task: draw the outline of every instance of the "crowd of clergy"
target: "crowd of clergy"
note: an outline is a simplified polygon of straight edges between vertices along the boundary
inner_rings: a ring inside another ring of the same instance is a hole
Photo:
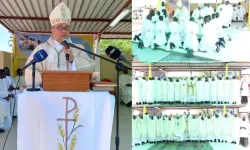
[[[159,46],[164,48],[167,51],[173,50],[175,48],[181,48],[189,51],[198,52],[215,52],[219,53],[221,47],[226,48],[226,42],[232,40],[230,36],[224,33],[224,28],[230,28],[232,21],[243,21],[244,17],[246,13],[244,7],[239,3],[237,7],[233,7],[229,2],[222,1],[222,4],[219,5],[215,11],[213,7],[211,7],[209,3],[205,4],[198,4],[198,6],[193,12],[191,16],[187,8],[183,6],[181,0],[176,3],[177,8],[174,12],[173,21],[169,21],[169,16],[165,8],[165,4],[163,1],[161,7],[156,11],[152,9],[144,20],[142,20],[142,27],[141,34],[135,36],[133,40],[139,41],[138,48],[149,47],[155,49]]]
[[[139,114],[133,115],[132,124],[132,129],[133,131],[132,136],[133,142],[133,146],[135,146],[147,143],[166,142],[219,142],[239,144],[246,147],[248,146],[248,143],[250,131],[250,124],[248,118],[244,115],[241,119],[235,114],[231,111],[231,112],[224,115],[220,112],[215,112],[212,114],[207,114],[203,113],[197,114],[184,113],[183,115],[175,115],[164,113],[165,110],[163,110],[162,115],[148,114],[147,112],[144,116]]]
[[[0,69],[0,133],[6,132],[5,131],[6,128],[10,128],[12,121],[12,116],[17,117],[17,95],[21,93],[20,88],[20,87],[25,85],[25,80],[21,69],[19,69],[18,68],[17,73],[19,75],[14,78],[10,76],[10,71],[8,67],[3,68],[5,69]]]
[[[231,78],[227,77],[226,78],[220,77],[211,77],[213,76],[208,77],[203,76],[203,77],[176,78],[164,78],[162,79],[158,77],[150,77],[147,81],[146,77],[138,78],[132,81],[133,87],[132,85],[133,97],[133,104],[141,105],[146,104],[152,104],[165,103],[169,104],[180,103],[184,104],[191,103],[198,103],[203,104],[207,103],[212,104],[248,104],[248,98],[249,92],[248,84],[243,78],[240,80],[235,76]]]

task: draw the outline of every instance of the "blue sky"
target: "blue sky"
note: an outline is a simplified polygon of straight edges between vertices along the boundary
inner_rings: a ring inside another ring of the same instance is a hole
[[[12,46],[11,48],[8,44],[9,39],[10,40],[11,33],[9,33],[7,29],[0,24],[0,36],[1,34],[0,39],[0,51],[1,51],[11,52],[12,50]]]

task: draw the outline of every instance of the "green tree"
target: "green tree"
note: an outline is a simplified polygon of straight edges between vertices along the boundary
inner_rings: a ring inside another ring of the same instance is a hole
[[[109,39],[101,39],[100,42],[100,52],[101,54],[105,54],[105,51],[108,46],[114,46],[118,48],[123,54],[130,54],[131,56],[132,52],[132,41],[130,40],[120,40],[122,39],[118,40],[112,39],[113,40]]]

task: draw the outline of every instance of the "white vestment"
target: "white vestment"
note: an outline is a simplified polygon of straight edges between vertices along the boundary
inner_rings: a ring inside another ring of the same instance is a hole
[[[210,90],[211,90],[209,82],[204,82],[204,101],[211,101],[210,94]]]
[[[230,95],[231,93],[230,98],[230,103],[237,102],[238,102],[239,105],[240,97],[240,92],[241,82],[239,80],[235,79],[233,79],[232,81],[231,79],[230,90]]]
[[[138,117],[137,116],[135,120],[133,117],[132,122],[132,129],[133,133],[132,138],[133,136],[132,140],[133,138],[133,145],[138,144],[142,143],[141,142],[141,129],[140,118]]]
[[[19,85],[16,86],[20,87],[27,84],[25,82],[25,77],[24,76],[20,76],[20,79],[19,78],[19,75],[18,77],[17,75],[14,79],[15,83]],[[18,82],[18,80],[19,79],[19,82],[19,83]]]
[[[193,12],[192,16],[194,19],[194,20],[197,24],[199,28],[199,30],[198,34],[201,35],[202,33],[202,24],[204,24],[204,18],[206,15],[206,11],[204,9],[200,9],[200,11],[197,7]]]
[[[18,103],[17,99],[18,101],[18,96],[21,92],[18,90],[14,90],[11,92],[14,96],[14,98],[10,100],[11,104],[11,114],[14,113],[14,114],[12,115],[17,116],[17,107]],[[15,81],[15,79],[10,76],[6,76],[5,80],[6,79],[8,81],[7,88],[11,85],[15,88],[18,87],[20,87],[21,84],[19,83],[24,82],[24,86],[25,85],[25,81],[23,76],[19,78],[21,79],[20,80],[17,87],[17,81]],[[13,113],[13,109],[14,107],[14,111]],[[24,81],[21,81],[22,80]]]
[[[223,92],[224,90],[223,89],[224,81],[222,80],[218,80],[217,83],[217,100],[220,102],[224,100],[224,96]]]
[[[162,120],[162,124],[161,128],[162,126],[161,132],[162,130],[162,140],[167,140],[167,129],[168,131],[167,126],[167,120],[168,118],[167,117],[163,117]]]
[[[147,96],[147,103],[153,103],[154,102],[153,97],[154,92],[153,94],[154,91],[153,86],[153,80],[148,80],[147,83],[147,93],[145,93]]]
[[[132,100],[133,104],[140,102],[142,102],[141,95],[142,97],[142,92],[141,88],[142,90],[141,82],[138,80],[133,80],[132,83]]]
[[[183,80],[181,80],[181,102],[187,102],[187,97],[188,99],[187,92],[188,88],[187,81]]]
[[[8,84],[11,85],[15,88],[16,87],[16,83],[14,79],[10,76],[6,76],[6,80],[10,83]]]
[[[230,141],[230,121],[229,117],[225,118],[226,117],[222,117],[222,123],[221,121],[222,131],[222,140],[223,140],[226,141],[224,140]]]
[[[174,97],[175,95],[174,90],[175,92],[174,82],[168,82],[168,92],[167,90],[168,94],[168,98],[167,101],[172,102],[174,101]]]
[[[144,47],[149,47],[150,45],[152,49],[153,47],[153,45],[155,33],[155,26],[152,22],[151,20],[147,20],[143,23],[142,28],[143,28],[142,32],[144,33],[142,33],[144,36],[142,38],[143,43]]]
[[[180,24],[176,22],[171,22],[169,26],[171,34],[168,40],[168,43],[166,49],[167,51],[171,50],[170,47],[170,43],[173,43],[174,44],[176,48],[180,48],[178,47],[181,46],[181,42],[180,33],[181,31]]]
[[[156,101],[158,102],[162,101],[163,97],[162,99],[162,94],[163,90],[161,81],[160,80],[156,80],[155,83],[156,83],[156,87],[155,91],[158,91],[156,92],[155,93],[156,97]]]
[[[227,4],[229,5],[226,5],[225,9],[226,7],[226,11],[227,15],[226,14],[227,18],[227,26],[228,28],[231,23],[233,15],[233,8],[231,4]]]
[[[211,7],[207,7],[205,8],[206,16],[208,15],[212,17],[212,15],[214,12],[214,11],[213,7],[209,6]]]
[[[165,103],[167,101],[168,97],[168,81],[163,80],[161,81],[162,85],[162,99]]]
[[[217,139],[221,139],[222,137],[221,138],[222,134],[222,123],[220,115],[218,118],[214,117],[214,129],[213,134],[214,132],[214,138]]]
[[[187,84],[188,86],[188,102],[196,102],[196,98],[197,90],[195,81],[190,80],[190,82],[189,80]]]
[[[231,127],[230,130],[231,128],[232,141],[234,141],[238,144],[240,140],[240,118],[236,117],[232,117]]]
[[[153,101],[156,101],[157,99],[157,94],[156,90],[159,88],[157,88],[158,86],[157,82],[158,84],[158,82],[156,78],[155,77],[153,81],[152,79],[153,83],[153,87],[152,85],[153,89],[152,88],[153,92]]]
[[[148,123],[149,117],[150,116],[146,115],[142,118],[144,119],[141,119],[141,123],[142,121],[141,126],[141,142],[145,142],[146,143],[148,139]]]
[[[216,49],[216,45],[215,45],[218,40],[216,29],[214,27],[213,23],[209,22],[205,24],[204,24],[202,29],[202,33],[203,35],[201,39],[200,46],[200,50],[205,51],[214,52]]]
[[[155,115],[153,119],[149,118],[148,123],[148,137],[149,141],[154,142],[156,139],[156,118]]]
[[[174,118],[167,118],[167,123],[166,127],[167,133],[167,140],[174,140],[173,137],[174,139],[173,135],[174,137],[173,133],[174,127],[175,129]],[[172,120],[169,120],[170,119]]]
[[[239,11],[238,7],[233,7],[233,16],[232,20],[235,21],[237,21],[237,17],[239,21],[238,15],[239,17]]]
[[[184,5],[181,9],[179,8],[176,9],[173,17],[177,17],[180,25],[180,31],[181,41],[184,41],[184,37],[185,33],[184,32],[186,24],[185,26],[185,24],[189,21],[190,17],[190,14],[188,10]]]
[[[205,97],[204,93],[205,91],[204,82],[202,81],[197,81],[196,85],[197,89],[196,101],[199,102],[203,102],[204,100],[204,95]]]
[[[197,34],[199,33],[199,29],[198,25],[194,22],[192,21],[190,21],[186,23],[185,34],[186,34],[184,42],[184,49],[188,48],[193,50],[194,51],[198,51],[199,41],[198,43]]]
[[[248,87],[248,83],[244,82],[246,81],[241,81],[241,88],[242,88],[241,92],[241,96],[247,96],[248,97],[249,96],[249,92],[247,91],[249,91]]]
[[[119,82],[120,94],[120,99],[121,97],[120,101],[122,101],[126,104],[130,102],[131,102],[132,98],[132,87],[130,86],[125,86],[128,84],[132,84],[132,76],[130,75],[125,74],[121,74],[119,78]]]
[[[205,116],[203,120],[201,120],[201,116],[199,119],[198,117],[199,129],[199,139],[202,140],[206,140],[206,136],[207,132],[206,134],[207,130],[206,121]]]
[[[61,50],[63,50],[63,46],[59,43],[58,42],[53,40],[51,36],[48,41],[37,46],[32,52],[28,59],[26,64],[30,62],[32,60],[35,53],[40,50],[43,49],[48,53],[48,57],[43,61],[40,63],[36,63],[35,82],[35,86],[40,86],[42,83],[41,71],[52,71],[50,70],[59,71],[66,71],[67,69],[67,65],[65,57],[65,53]],[[71,48],[74,56],[74,59],[72,65],[69,65],[71,69],[69,70],[76,71],[74,70],[81,71],[88,71],[93,72],[95,64],[94,60],[90,59],[86,52],[83,52],[75,48]],[[25,70],[25,79],[27,87],[32,85],[32,65]],[[83,46],[79,44],[75,44],[76,46],[83,47]],[[70,39],[69,38],[68,42],[72,43]]]
[[[224,98],[224,102],[229,102],[230,98],[230,80],[225,80],[224,83],[223,92]]]
[[[221,18],[214,18],[214,19],[210,21],[212,23],[213,27],[216,31],[217,37],[220,38],[227,38],[224,40],[228,40],[228,36],[225,36],[224,29],[223,30],[222,25]]]
[[[189,117],[188,121],[188,125],[189,135],[190,140],[198,140],[199,139],[198,134],[199,136],[199,129],[198,131],[199,128],[198,119],[195,118],[194,120],[192,117]]]
[[[241,5],[237,7],[238,9],[238,21],[244,21],[244,16],[246,13],[246,12],[243,6]]]
[[[159,17],[156,13],[152,18],[152,22],[155,23],[159,21]]]
[[[247,117],[245,121],[241,120],[240,125],[240,129],[241,127],[240,132],[240,137],[247,138],[248,138],[249,141],[249,139],[250,127],[249,122]],[[243,127],[245,128],[242,128]]]
[[[147,91],[147,81],[143,79],[140,79],[142,89],[141,90],[142,95],[141,96],[142,101],[145,102],[147,101],[147,93],[146,95]]]
[[[185,116],[180,117],[179,119],[175,118],[174,121],[174,128],[173,132],[175,136],[175,140],[179,141],[183,141],[184,139],[184,134],[186,127],[186,125]]]
[[[219,12],[219,15],[222,21],[223,26],[224,26],[228,27],[229,23],[228,25],[229,21],[228,23],[229,17],[230,14],[231,16],[231,13],[227,11],[229,11],[228,7],[224,4],[222,4],[218,6],[216,11]]]
[[[210,92],[211,90],[210,94],[212,95],[210,95],[212,103],[213,102],[217,102],[217,81],[211,81],[210,84],[211,89]]]
[[[173,84],[175,84],[174,91],[175,97],[174,95],[175,99],[174,101],[181,101],[181,83],[179,82],[174,81],[176,82]]]
[[[3,98],[7,97],[9,93],[6,84],[7,86],[8,82],[6,79],[0,79],[0,110],[1,108],[0,113],[0,128],[10,128],[10,127],[12,120],[11,109],[11,105],[12,99],[11,99],[8,101],[4,99]]]
[[[163,119],[161,118],[156,118],[156,141],[162,141],[163,140],[162,135],[162,125]]]
[[[156,36],[154,42],[155,43],[160,46],[165,46],[166,42],[167,42],[166,38],[167,28],[166,23],[163,22],[163,21],[160,21],[156,22]]]
[[[208,117],[206,120],[206,139],[209,140],[214,140],[214,133],[213,135],[214,127],[214,118],[213,117],[209,119]]]

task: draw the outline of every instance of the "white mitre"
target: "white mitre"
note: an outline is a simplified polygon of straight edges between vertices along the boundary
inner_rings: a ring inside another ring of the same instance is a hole
[[[202,2],[201,4],[200,2],[198,5],[199,8],[202,8],[203,6]]]
[[[181,0],[177,0],[179,1],[175,4],[179,7],[183,6],[182,5],[182,1]]]
[[[69,25],[70,25],[71,19],[71,12],[69,8],[62,2],[56,6],[52,11],[49,17],[50,21],[52,26],[54,26],[61,23],[65,23]]]

